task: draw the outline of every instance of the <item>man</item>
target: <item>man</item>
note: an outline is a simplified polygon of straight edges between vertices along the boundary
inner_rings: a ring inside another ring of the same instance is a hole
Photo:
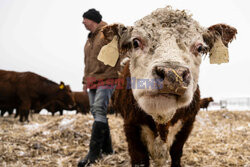
[[[115,68],[108,65],[104,65],[104,63],[98,60],[97,57],[102,47],[110,42],[104,39],[103,33],[101,31],[102,28],[108,24],[104,22],[103,23],[101,14],[96,9],[90,9],[83,14],[83,23],[86,29],[90,31],[88,35],[88,39],[85,45],[84,51],[85,57],[84,61],[85,65],[83,81],[83,89],[85,92],[89,88],[88,92],[90,104],[90,111],[93,115],[94,119],[89,147],[89,151],[87,155],[78,163],[78,167],[89,166],[87,165],[94,163],[102,154],[112,154],[113,152],[108,120],[106,116],[107,114],[107,109],[109,101],[114,90],[114,85],[109,86],[105,85],[105,81],[110,80],[108,81],[118,78],[117,69],[119,68],[118,65],[120,63],[116,63]]]

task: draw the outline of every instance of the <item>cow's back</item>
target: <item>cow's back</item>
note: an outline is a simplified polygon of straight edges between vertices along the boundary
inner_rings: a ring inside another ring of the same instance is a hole
[[[0,86],[1,94],[5,96],[19,96],[22,94],[28,94],[30,96],[34,96],[36,95],[34,94],[39,92],[44,93],[44,90],[41,90],[40,92],[40,88],[45,85],[54,85],[56,84],[37,74],[30,72],[20,72],[10,71],[0,70]]]

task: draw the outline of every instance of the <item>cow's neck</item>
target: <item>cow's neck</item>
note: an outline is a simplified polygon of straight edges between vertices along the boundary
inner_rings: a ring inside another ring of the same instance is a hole
[[[43,84],[41,86],[41,92],[42,90],[41,94],[42,94],[46,97],[47,97],[44,102],[48,102],[52,100],[56,97],[57,92],[60,91],[59,86],[59,85],[53,82],[48,80],[47,82],[43,82]]]

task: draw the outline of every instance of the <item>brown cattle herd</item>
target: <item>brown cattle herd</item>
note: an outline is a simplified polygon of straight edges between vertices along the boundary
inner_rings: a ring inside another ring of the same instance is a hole
[[[44,77],[39,75],[32,72],[18,72],[12,71],[0,70],[0,103],[1,117],[7,112],[11,115],[15,108],[16,112],[15,117],[19,116],[21,122],[25,121],[29,121],[28,118],[30,112],[34,111],[35,113],[39,113],[43,108],[50,112],[54,115],[55,113],[59,111],[61,116],[63,114],[63,110],[75,110],[79,113],[86,114],[89,110],[89,104],[88,97],[87,93],[81,92],[72,92],[69,85],[66,85],[62,82],[58,84]]]

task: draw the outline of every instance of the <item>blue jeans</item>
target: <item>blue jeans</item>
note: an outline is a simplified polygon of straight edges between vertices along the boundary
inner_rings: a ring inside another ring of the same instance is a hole
[[[95,121],[104,122],[102,123],[107,123],[107,110],[109,102],[109,98],[110,99],[115,88],[111,89],[107,89],[106,87],[101,86],[96,89],[89,89],[88,93],[90,105],[90,111],[93,116]]]

